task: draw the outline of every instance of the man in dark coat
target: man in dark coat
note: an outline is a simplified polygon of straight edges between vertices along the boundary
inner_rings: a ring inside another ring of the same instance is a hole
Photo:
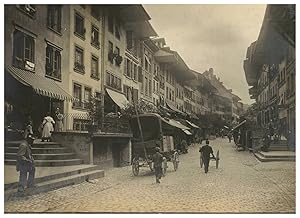
[[[25,141],[20,144],[19,149],[17,153],[17,163],[16,170],[20,172],[18,188],[18,192],[24,192],[26,186],[29,188],[34,186],[35,173],[35,169],[34,160],[32,154],[31,145],[33,144],[34,138],[31,134],[29,134],[26,139]]]
[[[209,164],[210,158],[210,154],[212,154],[213,158],[215,158],[213,152],[212,148],[213,147],[209,146],[209,140],[206,140],[206,145],[202,146],[199,151],[202,155],[199,157],[201,158],[201,156],[203,157],[202,158],[204,166],[205,173],[209,172],[208,171]]]
[[[162,174],[162,168],[163,156],[160,152],[160,148],[158,147],[155,148],[156,153],[153,156],[153,160],[155,173],[156,179],[156,183],[160,183],[159,179],[160,181]]]

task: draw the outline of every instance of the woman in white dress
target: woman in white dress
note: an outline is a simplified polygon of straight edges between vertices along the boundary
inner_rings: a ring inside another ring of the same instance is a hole
[[[53,126],[55,123],[54,119],[50,116],[50,112],[49,114],[48,112],[46,118],[45,116],[42,124],[42,142],[46,140],[47,141],[49,142],[51,139],[51,135],[54,130]]]
[[[56,121],[55,126],[55,131],[57,132],[61,132],[63,129],[63,119],[64,117],[62,113],[60,113],[60,109],[58,108],[57,107],[55,114]]]

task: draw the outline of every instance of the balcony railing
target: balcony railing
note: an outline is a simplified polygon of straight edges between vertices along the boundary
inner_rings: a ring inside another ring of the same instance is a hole
[[[73,108],[78,109],[82,109],[86,110],[88,108],[89,102],[85,101],[87,102],[81,101],[74,101],[73,104]]]
[[[66,131],[71,131],[84,132],[91,131],[92,129],[92,123],[88,113],[68,113],[63,115],[64,116],[63,121],[63,130]],[[128,119],[123,118],[113,117],[109,116],[111,117],[104,117],[103,124],[103,129],[101,121],[97,122],[94,122],[93,129],[95,131],[106,133],[131,133],[130,125],[129,124]]]

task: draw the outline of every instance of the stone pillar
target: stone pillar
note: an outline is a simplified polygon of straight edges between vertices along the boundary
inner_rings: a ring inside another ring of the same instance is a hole
[[[128,148],[128,150],[129,154],[128,152],[129,161],[128,159],[129,165],[131,165],[132,155],[132,145],[131,140],[129,137]]]
[[[90,144],[89,149],[89,164],[93,164],[93,140]]]

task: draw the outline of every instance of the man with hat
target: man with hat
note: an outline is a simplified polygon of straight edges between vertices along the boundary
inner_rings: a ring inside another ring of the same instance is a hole
[[[163,156],[160,152],[160,148],[159,147],[155,147],[155,149],[156,153],[153,156],[153,160],[155,173],[156,179],[156,183],[160,183],[159,179],[160,181],[162,174],[162,168]]]
[[[210,154],[212,154],[212,156],[215,160],[215,156],[214,156],[212,147],[209,145],[209,141],[207,138],[206,143],[206,144],[200,148],[199,152],[201,153],[200,158],[202,158],[204,166],[205,173],[209,172],[208,171],[210,159]]]
[[[35,169],[34,160],[32,154],[32,147],[31,147],[33,143],[35,138],[30,134],[29,134],[24,142],[21,143],[17,154],[17,163],[16,168],[18,172],[20,171],[19,181],[18,188],[18,192],[24,192],[26,186],[29,188],[34,186],[35,173]]]

